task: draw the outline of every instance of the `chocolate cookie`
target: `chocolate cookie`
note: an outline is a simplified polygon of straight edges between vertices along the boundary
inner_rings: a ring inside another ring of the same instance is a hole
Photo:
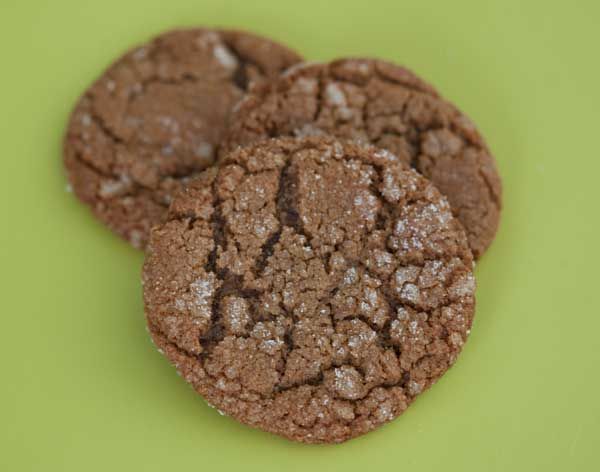
[[[164,217],[173,192],[189,177],[201,171],[213,163],[231,111],[251,83],[276,75],[301,59],[296,53],[283,46],[266,39],[242,32],[199,29],[168,32],[129,52],[114,63],[83,95],[72,114],[65,139],[64,158],[69,180],[77,196],[91,207],[96,216],[117,233],[139,248],[145,247],[150,228]]]
[[[452,215],[446,199],[425,178],[399,162],[395,155],[377,148],[313,137],[296,140],[289,138],[271,140],[240,149],[224,158],[222,167],[207,170],[174,200],[165,223],[153,228],[143,271],[145,310],[153,341],[191,385],[218,409],[244,423],[305,443],[340,442],[367,432],[400,415],[417,396],[434,383],[452,365],[468,335],[474,312],[473,260],[462,226]]]
[[[293,67],[276,82],[256,89],[243,101],[233,120],[224,151],[269,137],[331,134],[337,137],[363,141],[388,149],[429,179],[447,196],[454,214],[465,227],[471,248],[476,257],[481,256],[493,239],[498,227],[501,204],[501,183],[494,160],[484,141],[471,122],[451,104],[441,98],[434,89],[407,69],[378,60],[348,59],[330,63]]]

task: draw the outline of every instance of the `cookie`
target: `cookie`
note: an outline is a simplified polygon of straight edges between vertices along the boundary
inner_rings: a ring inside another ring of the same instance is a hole
[[[266,39],[243,32],[201,29],[170,31],[127,53],[110,66],[79,100],[70,118],[64,144],[64,161],[70,183],[76,195],[89,206],[97,217],[114,231],[139,249],[145,246],[150,228],[164,217],[173,194],[189,177],[198,173],[213,163],[231,112],[251,83],[272,77],[301,59],[298,55],[286,47]]]
[[[363,141],[387,149],[432,181],[449,200],[454,214],[465,227],[471,248],[476,257],[481,256],[492,241],[498,228],[501,206],[501,183],[494,160],[483,139],[469,119],[441,97],[433,88],[407,69],[383,61],[366,59],[346,59],[330,63],[293,67],[273,84],[257,88],[242,103],[232,122],[223,154],[239,145],[245,145],[268,137],[330,134],[340,138]]]
[[[239,149],[224,158],[222,166],[208,169],[174,199],[165,223],[153,229],[143,269],[145,311],[150,333],[159,348],[185,378],[210,404],[243,423],[307,444],[340,442],[368,432],[400,415],[419,394],[432,385],[455,361],[469,332],[474,312],[473,258],[464,232],[445,199],[432,184],[387,151],[354,143],[312,137],[303,139],[281,138]]]

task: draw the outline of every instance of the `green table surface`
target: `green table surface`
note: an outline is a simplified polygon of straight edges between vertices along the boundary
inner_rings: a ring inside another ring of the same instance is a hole
[[[0,375],[0,471],[214,470],[219,471],[366,471],[387,470],[434,471],[600,471],[600,256],[600,180],[600,3],[593,1],[345,1],[105,0],[97,2],[0,0],[0,211],[0,306],[1,310]],[[313,61],[345,56],[377,56],[408,65],[438,87],[476,121],[496,155],[504,183],[504,213],[498,237],[476,269],[478,305],[472,335],[455,367],[401,417],[373,433],[337,446],[305,446],[245,427],[211,409],[180,378],[150,342],[144,326],[140,276],[143,255],[112,235],[66,189],[61,160],[61,141],[68,113],[82,90],[123,50],[165,29],[189,25],[219,25],[250,29],[286,42]]]

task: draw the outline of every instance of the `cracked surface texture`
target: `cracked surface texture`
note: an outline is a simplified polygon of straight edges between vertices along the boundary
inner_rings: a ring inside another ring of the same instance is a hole
[[[231,111],[251,84],[276,75],[301,59],[296,53],[279,44],[244,32],[193,29],[168,32],[129,52],[114,63],[84,94],[73,111],[65,137],[64,158],[69,180],[76,195],[93,209],[94,214],[114,231],[138,248],[144,248],[151,227],[162,220],[175,191],[188,179],[213,163]]]
[[[400,159],[431,180],[448,199],[454,214],[464,226],[475,258],[481,256],[492,241],[498,228],[501,205],[501,183],[494,160],[482,138],[468,118],[439,96],[435,90],[407,69],[381,61],[365,59],[345,59],[326,64],[310,64],[293,67],[275,82],[255,89],[243,101],[235,115],[222,152],[269,137],[318,135],[329,134],[341,138],[371,143],[395,153]]]
[[[420,392],[428,388],[452,365],[468,335],[474,312],[473,260],[463,228],[452,215],[447,201],[434,186],[387,151],[369,146],[314,137],[299,139],[285,138],[266,141],[237,150],[225,157],[221,167],[208,169],[174,198],[166,222],[152,230],[143,271],[146,318],[154,341],[182,375],[214,407],[244,423],[305,443],[340,442],[367,432],[400,415]]]

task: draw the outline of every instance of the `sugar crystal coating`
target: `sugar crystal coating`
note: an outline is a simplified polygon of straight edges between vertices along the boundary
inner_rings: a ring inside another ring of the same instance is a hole
[[[190,384],[216,408],[246,424],[302,442],[340,442],[372,430],[401,414],[416,396],[433,384],[453,364],[467,337],[474,311],[474,284],[471,253],[461,226],[449,213],[447,201],[427,181],[405,165],[370,146],[338,142],[328,138],[276,139],[234,151],[218,167],[207,170],[175,197],[166,222],[153,229],[143,273],[147,321],[154,340]],[[386,175],[393,175],[400,196],[390,199],[385,185]]]

